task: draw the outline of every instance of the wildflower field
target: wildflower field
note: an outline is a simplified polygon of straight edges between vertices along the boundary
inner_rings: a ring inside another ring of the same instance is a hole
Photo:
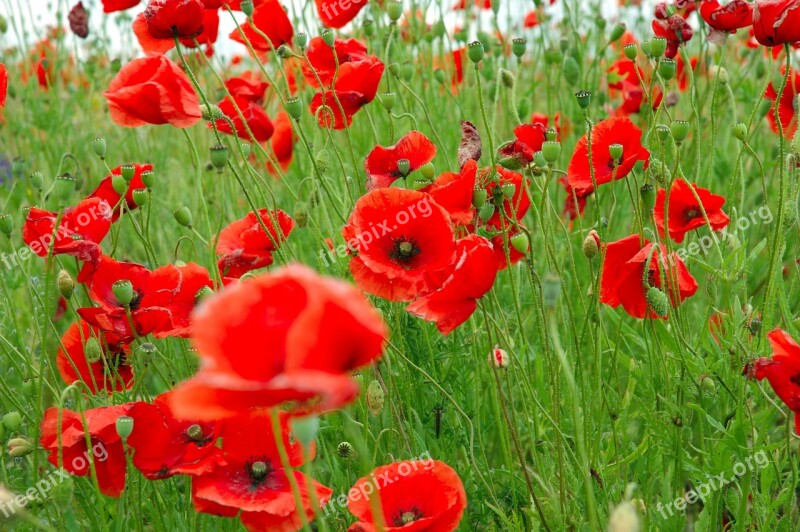
[[[643,531],[800,531],[800,259],[799,190],[800,0],[617,0],[82,0],[0,0],[0,530],[183,531]]]

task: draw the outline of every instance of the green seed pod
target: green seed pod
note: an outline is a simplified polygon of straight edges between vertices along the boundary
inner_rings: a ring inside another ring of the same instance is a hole
[[[128,187],[128,183],[123,176],[117,174],[113,174],[111,179],[112,187],[117,194],[124,196],[127,192]]]
[[[10,432],[15,432],[19,429],[21,424],[22,418],[21,414],[17,411],[11,411],[2,416],[2,423],[5,428]]]
[[[484,53],[484,46],[482,42],[478,41],[474,41],[468,45],[468,55],[470,60],[473,64],[477,64],[482,60]]]
[[[240,10],[244,13],[246,17],[250,18],[252,16],[254,9],[254,5],[252,0],[241,0],[240,5]]]
[[[609,147],[609,154],[613,161],[619,161],[622,159],[624,146],[620,144],[611,144]]]
[[[587,91],[578,91],[575,95],[577,101],[581,109],[587,109],[591,103],[592,97],[592,93]]]
[[[96,155],[102,160],[105,156],[107,148],[107,144],[105,139],[100,137],[95,139],[91,142],[91,146]]]
[[[9,238],[13,230],[13,220],[10,215],[3,213],[5,214],[0,214],[0,232],[4,234]]]
[[[658,288],[652,286],[648,288],[646,295],[646,301],[653,312],[659,316],[664,317],[668,315],[669,303],[666,294]]]
[[[626,25],[623,23],[617,23],[612,29],[609,38],[609,43],[613,43],[617,41],[622,38],[626,31]]]
[[[529,248],[529,240],[528,236],[524,233],[517,233],[509,239],[511,244],[514,249],[520,253],[527,253]]]
[[[314,442],[319,429],[320,421],[318,415],[311,415],[304,417],[293,417],[291,420],[291,432],[304,446],[308,447]]]
[[[284,106],[287,113],[292,119],[297,120],[301,118],[303,109],[303,105],[301,101],[298,97],[292,97],[294,98],[287,99]]]
[[[638,51],[639,47],[635,44],[629,44],[624,47],[624,51],[625,55],[629,60],[634,61],[638,55]]]
[[[660,37],[655,37],[651,42],[651,53],[652,57],[660,57],[664,55],[666,51],[667,45],[667,39]]]
[[[650,40],[645,40],[640,43],[640,48],[644,54],[648,57],[654,57],[652,50],[652,41]]]
[[[580,66],[576,59],[571,56],[567,56],[564,62],[562,70],[565,79],[570,86],[576,87],[580,80],[581,72]]]
[[[364,20],[363,27],[364,32],[367,37],[372,37],[374,34],[375,30],[375,26],[374,21],[370,18],[368,18]]]
[[[148,189],[152,189],[154,184],[155,179],[155,175],[152,170],[148,170],[141,173],[140,177],[143,183]]]
[[[404,177],[410,173],[410,161],[407,159],[401,159],[397,161],[397,170],[400,175]]]
[[[57,278],[57,285],[59,292],[64,299],[69,299],[74,292],[75,284],[74,280],[71,276],[67,271],[63,269],[59,271]]]
[[[130,182],[134,178],[135,174],[135,166],[128,164],[124,164],[120,169],[120,175],[124,178],[126,182]]]
[[[380,415],[384,404],[385,396],[384,390],[379,381],[374,380],[369,383],[366,394],[366,401],[369,412],[372,416],[376,416]]]
[[[229,151],[227,147],[218,143],[210,148],[210,157],[212,164],[216,169],[221,170],[226,167],[228,162],[229,156]]]
[[[550,48],[545,50],[544,55],[545,63],[549,65],[556,65],[561,63],[563,59],[563,53],[557,48]]]
[[[648,213],[652,212],[655,206],[656,198],[656,189],[651,185],[646,183],[641,187],[640,191],[640,195],[644,209]]]
[[[147,189],[143,188],[139,188],[132,191],[132,197],[133,201],[136,206],[140,207],[146,204],[149,200],[149,193]]]
[[[534,153],[533,161],[536,166],[540,168],[544,168],[548,164],[542,152],[543,151],[538,151]]]
[[[5,34],[8,30],[8,22],[6,18],[4,16],[0,15],[0,34]]]
[[[390,0],[387,4],[387,13],[391,21],[395,23],[399,20],[403,13],[403,3],[399,0]]]
[[[119,416],[116,421],[116,431],[119,436],[124,443],[128,438],[132,432],[134,427],[134,419],[129,416]]]
[[[677,64],[674,60],[670,59],[664,59],[659,65],[659,73],[663,79],[668,81],[674,78],[676,74],[677,70]]]
[[[664,144],[668,139],[671,133],[670,129],[664,125],[658,125],[655,129],[657,135],[659,139]]]
[[[44,177],[42,173],[37,171],[29,175],[29,179],[32,187],[36,190],[41,190],[43,186],[44,182]]]
[[[516,190],[516,186],[512,183],[504,183],[501,188],[504,200],[510,200],[514,197]]]
[[[192,226],[192,215],[190,210],[186,206],[182,206],[174,212],[174,218],[181,226],[189,228]]]
[[[295,46],[302,51],[306,49],[308,41],[308,36],[305,32],[301,32],[295,35],[294,40]]]
[[[132,283],[128,280],[118,280],[113,283],[112,290],[118,302],[121,306],[128,306],[133,299],[134,295]]]
[[[54,193],[56,197],[63,201],[67,201],[76,190],[76,179],[68,174],[64,174],[56,178]]]
[[[561,145],[559,142],[551,141],[545,141],[542,145],[541,153],[547,163],[553,164],[557,161],[560,156],[561,152]]]
[[[488,198],[488,192],[483,188],[477,188],[473,191],[472,204],[476,209],[480,209],[486,202]]]
[[[434,77],[440,84],[444,84],[446,81],[446,74],[444,70],[440,69],[436,69],[434,72]]]
[[[495,210],[495,206],[490,202],[486,202],[479,210],[479,218],[485,222],[489,220],[494,214]]]
[[[414,67],[413,63],[409,62],[404,62],[400,67],[400,76],[406,83],[410,82],[413,77],[414,73]]]
[[[674,140],[678,143],[685,141],[690,131],[690,126],[689,122],[680,120],[673,120],[670,126],[671,133]]]
[[[331,29],[327,28],[322,31],[321,35],[322,41],[330,47],[334,47],[335,41],[335,33]]]
[[[293,53],[291,49],[285,43],[277,48],[277,53],[280,58],[285,60],[293,57]]]
[[[349,442],[344,441],[337,445],[337,455],[344,460],[355,459],[357,455],[353,447]]]

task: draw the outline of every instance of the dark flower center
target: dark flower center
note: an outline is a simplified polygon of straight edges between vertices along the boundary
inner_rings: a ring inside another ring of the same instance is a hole
[[[414,240],[403,237],[397,238],[399,239],[394,240],[392,248],[389,252],[389,256],[394,260],[401,263],[407,263],[414,257],[420,253],[421,251]]]
[[[266,481],[273,469],[270,460],[264,457],[259,457],[254,460],[248,460],[245,465],[245,471],[251,481],[251,487],[255,488]]]
[[[791,377],[790,381],[794,384],[798,386],[800,386],[800,373],[797,374]]]
[[[140,305],[142,297],[143,294],[139,291],[135,289],[134,294],[132,299],[130,302],[129,307],[131,311],[134,311],[138,309]]]
[[[396,527],[401,527],[409,523],[415,522],[423,517],[423,514],[416,507],[412,507],[412,508],[406,511],[398,511],[395,515],[393,519],[393,525]]]
[[[682,214],[685,224],[702,215],[699,209],[695,207],[690,207],[685,209]]]

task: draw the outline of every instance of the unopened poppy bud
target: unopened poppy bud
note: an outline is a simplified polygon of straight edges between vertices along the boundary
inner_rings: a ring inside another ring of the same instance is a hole
[[[18,437],[8,440],[8,455],[13,458],[23,457],[31,453],[35,448],[34,444],[26,438],[22,437]]]
[[[556,273],[550,272],[545,275],[543,281],[543,300],[547,309],[553,309],[555,308],[559,298],[561,290],[561,279]]]
[[[353,458],[355,458],[356,454],[353,446],[348,442],[344,441],[337,445],[337,455],[341,458],[347,460]]]
[[[716,391],[716,384],[713,378],[707,375],[701,376],[700,383],[701,385],[707,392],[712,393]]]
[[[674,78],[676,74],[677,70],[677,64],[674,60],[670,59],[664,59],[659,65],[659,73],[663,79],[668,81]]]
[[[210,157],[212,164],[216,169],[220,170],[227,166],[228,161],[229,157],[229,151],[227,147],[218,143],[210,148]]]
[[[0,214],[0,231],[7,236],[10,236],[13,230],[13,220],[10,215],[6,214]]]
[[[482,188],[476,188],[473,192],[472,200],[472,204],[474,208],[480,209],[486,202],[488,198],[488,194],[486,190]]]
[[[575,86],[580,82],[581,73],[580,66],[575,58],[568,55],[564,62],[562,70],[565,79],[570,86]]]
[[[784,234],[788,234],[789,232],[793,230],[798,220],[798,215],[797,206],[794,200],[790,200],[784,203],[784,221],[783,230]]]
[[[623,145],[619,144],[611,144],[609,147],[609,154],[612,159],[616,162],[621,161],[623,154],[623,149],[624,151]]]
[[[748,129],[746,124],[740,122],[736,124],[733,128],[733,133],[735,137],[740,141],[744,142],[747,138],[748,134]]]
[[[397,169],[398,173],[404,177],[408,175],[410,171],[410,161],[407,159],[400,159],[397,163]]]
[[[549,48],[545,50],[544,55],[545,63],[549,65],[553,65],[560,64],[563,58],[563,53],[557,48]]]
[[[0,34],[5,34],[8,30],[8,22],[6,18],[4,16],[0,15]]]
[[[669,304],[666,294],[658,288],[652,286],[647,289],[645,300],[656,315],[663,317],[667,316],[668,312]]]
[[[289,59],[293,57],[293,53],[290,47],[285,44],[279,46],[276,51],[278,55],[281,59]]]
[[[214,293],[212,289],[208,286],[202,286],[196,293],[194,299],[195,303],[198,303],[210,296]]]
[[[591,103],[592,93],[587,91],[578,91],[575,95],[578,104],[582,109],[586,110]]]
[[[41,190],[43,186],[44,182],[44,177],[42,173],[37,171],[33,173],[29,176],[30,182],[32,187],[37,190]]]
[[[241,0],[240,5],[240,9],[248,18],[252,16],[254,9],[254,5],[252,0]]]
[[[134,296],[132,283],[128,280],[117,280],[112,285],[112,291],[119,304],[122,306],[128,306],[133,299]]]
[[[298,49],[302,50],[301,51],[306,49],[308,41],[308,36],[305,32],[301,32],[296,34],[294,38],[294,42]]]
[[[638,54],[638,46],[635,44],[629,44],[624,47],[624,51],[625,55],[629,60],[634,61]]]
[[[127,193],[128,186],[128,182],[122,176],[117,174],[113,174],[111,179],[112,187],[116,193],[122,196]]]
[[[291,432],[303,445],[307,447],[311,445],[314,441],[318,432],[320,421],[318,415],[311,415],[304,417],[293,417],[291,420]]]
[[[662,37],[655,37],[651,42],[651,57],[660,57],[664,55],[666,51],[667,45],[667,40]]]
[[[375,25],[373,20],[369,18],[367,18],[366,20],[365,18],[363,25],[364,32],[368,38],[374,35],[375,29]]]
[[[617,23],[612,29],[609,38],[609,43],[613,43],[619,40],[625,33],[627,29],[625,23]]]
[[[512,40],[512,51],[515,56],[519,59],[525,54],[527,46],[527,38],[516,38]]]
[[[134,178],[135,174],[135,166],[128,164],[121,166],[120,171],[120,175],[124,178],[126,182],[130,182]]]
[[[298,97],[294,97],[286,100],[284,105],[287,113],[292,119],[297,120],[301,118],[303,109],[303,105],[301,101]]]
[[[86,360],[90,363],[96,363],[102,358],[103,352],[102,348],[98,340],[94,337],[89,337],[86,341],[84,347],[84,352]]]
[[[723,67],[716,65],[709,67],[709,72],[711,79],[719,82],[724,85],[729,82],[729,76],[727,70]]]
[[[73,293],[75,287],[75,283],[71,276],[66,270],[63,269],[59,271],[57,278],[57,285],[59,292],[65,299],[69,299]]]
[[[188,228],[192,227],[192,215],[190,210],[185,206],[184,206],[177,209],[174,213],[174,217],[177,222],[181,225]]]
[[[639,532],[641,529],[640,519],[634,505],[629,501],[625,500],[615,507],[609,518],[608,527],[608,532]]]
[[[67,201],[76,189],[76,179],[68,174],[64,174],[56,178],[54,193],[56,197],[63,201]]]
[[[217,105],[212,104],[206,105],[201,103],[200,109],[203,120],[210,121],[214,121],[218,120],[223,119],[225,115],[222,111]]]
[[[5,428],[10,432],[14,432],[18,430],[21,424],[22,419],[21,414],[17,411],[11,411],[2,416],[2,423]]]
[[[510,242],[513,248],[520,253],[524,254],[528,252],[529,248],[529,240],[528,236],[524,233],[517,233],[510,238]]]
[[[399,0],[390,0],[387,5],[387,13],[389,17],[392,22],[397,22],[402,15],[403,11],[403,3]]]
[[[333,47],[335,43],[335,33],[331,29],[327,28],[322,31],[321,35],[322,41],[330,47]]]
[[[673,120],[670,126],[671,133],[674,140],[679,143],[685,141],[688,136],[690,130],[690,126],[689,122],[680,120]]]
[[[366,401],[369,412],[372,416],[376,416],[380,415],[384,404],[385,396],[384,390],[379,381],[373,380],[368,384],[366,395]]]
[[[102,160],[105,156],[107,148],[107,144],[105,139],[101,137],[95,139],[91,142],[91,146],[96,155]]]
[[[484,222],[489,220],[494,214],[495,210],[495,206],[489,201],[479,208],[479,218]]]
[[[308,220],[308,205],[304,202],[296,202],[292,216],[292,217],[298,227],[303,228],[307,226]]]
[[[119,436],[124,443],[128,438],[132,432],[134,427],[134,419],[129,416],[119,416],[116,421],[116,431]]]
[[[587,258],[591,260],[598,254],[600,247],[600,240],[599,235],[596,230],[591,230],[585,239],[582,245],[582,249],[583,253]]]
[[[317,154],[315,160],[318,171],[322,174],[326,173],[330,166],[330,157],[326,149],[321,149]],[[313,206],[313,199],[312,204]]]
[[[640,195],[645,211],[649,213],[652,212],[655,206],[656,198],[656,188],[647,183],[641,187],[640,191]]]
[[[414,72],[414,67],[413,63],[409,62],[404,62],[400,67],[400,76],[404,81],[409,82],[413,78]]]
[[[482,42],[478,41],[472,41],[468,46],[468,55],[470,60],[473,64],[477,64],[482,60],[484,53],[484,46]]]
[[[515,80],[514,75],[509,71],[505,69],[500,69],[500,78],[503,85],[509,90],[514,88]]]
[[[446,73],[441,69],[436,69],[434,72],[434,76],[437,81],[441,84],[444,84],[446,81]]]
[[[143,188],[134,189],[131,194],[134,204],[139,207],[144,206],[149,200],[149,193],[147,189]]]
[[[400,72],[400,66],[398,63],[394,62],[388,66],[387,70],[394,76],[399,78]]]
[[[508,367],[510,361],[508,353],[496,345],[489,355],[489,361],[490,365],[496,368],[504,369]]]

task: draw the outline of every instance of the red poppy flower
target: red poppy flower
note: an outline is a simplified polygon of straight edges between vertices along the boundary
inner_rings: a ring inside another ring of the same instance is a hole
[[[462,168],[460,173],[446,172],[442,174],[430,185],[419,191],[430,194],[435,203],[447,210],[453,225],[468,225],[474,217],[474,208],[472,203],[477,174],[477,161],[469,160]]]
[[[550,128],[550,117],[544,114],[534,112],[531,117],[530,123],[535,124],[540,124],[546,129]],[[560,140],[562,134],[561,117],[561,113],[556,113],[554,117],[554,123],[552,127],[556,130],[557,136]],[[564,134],[567,135],[570,130],[565,123]]]
[[[467,320],[476,311],[478,299],[491,289],[498,271],[498,263],[491,243],[483,237],[476,235],[470,235],[457,242],[457,261],[453,269],[439,276],[441,283],[437,290],[418,299],[407,307],[407,311],[428,321],[434,322],[441,333],[447,335]]]
[[[218,262],[219,271],[225,276],[237,278],[252,270],[269,266],[274,262],[272,254],[287,239],[294,226],[294,222],[288,214],[281,210],[271,211],[264,209],[260,209],[257,218],[255,213],[251,212],[245,217],[230,224],[220,232],[216,247],[217,254],[221,256]],[[269,230],[269,235],[265,233],[264,226]]]
[[[411,131],[392,146],[387,147],[377,146],[370,152],[365,161],[365,168],[367,175],[367,185],[369,190],[391,186],[394,181],[407,175],[433,160],[436,154],[436,146],[425,135],[418,131]],[[397,167],[400,160],[409,162],[409,167],[405,174]]]
[[[218,9],[214,8],[205,8],[203,16],[203,29],[201,33],[193,38],[180,38],[181,44],[189,48],[196,48],[195,40],[200,45],[205,45],[210,46],[217,42],[218,36],[220,19]]]
[[[371,474],[358,480],[350,491],[379,494],[385,530],[452,532],[457,529],[466,506],[467,499],[462,481],[451,467],[442,462],[430,459],[398,462],[376,468]],[[349,499],[348,510],[360,520],[349,528],[349,532],[373,532],[378,531],[369,496]]]
[[[318,120],[320,126],[340,130],[350,126],[353,116],[365,105],[375,98],[384,70],[384,64],[376,57],[370,56],[362,61],[347,63],[341,66],[338,76],[334,83],[334,89],[315,94],[311,103],[311,112],[316,114],[321,106],[325,105],[332,111],[319,113]]]
[[[66,208],[61,216],[57,230],[55,225],[59,217],[58,213],[35,208],[29,210],[22,231],[23,240],[37,256],[45,257],[49,255],[51,246],[54,255],[65,254],[75,257],[83,261],[93,261],[98,259],[102,252],[99,244],[107,234],[111,226],[112,206],[100,198],[87,198],[74,207]],[[55,231],[55,241],[53,236]]]
[[[780,122],[785,138],[793,138],[797,131],[798,125],[796,102],[798,94],[800,94],[800,73],[790,69],[789,79],[780,101],[777,100],[779,87],[772,83],[770,84],[765,93],[764,97],[772,101],[773,105],[767,115],[767,118],[773,131],[779,133],[778,121],[775,118],[775,108],[777,105]],[[785,75],[786,71],[784,66],[780,71]]]
[[[201,361],[200,371],[194,378],[179,385],[170,403],[177,416],[192,419],[212,419],[230,416],[256,406],[270,407],[291,401],[301,408],[311,407],[321,411],[338,408],[352,400],[358,394],[358,385],[349,377],[349,372],[376,360],[381,354],[387,331],[380,317],[361,294],[346,283],[321,277],[303,266],[293,265],[270,274],[232,285],[204,303],[193,316],[193,342]]]
[[[111,221],[114,222],[121,216],[123,207],[120,203],[121,195],[114,190],[112,180],[114,175],[122,175],[122,166],[113,168],[110,175],[106,176],[89,196],[89,198],[98,198],[106,202],[109,210],[114,209],[111,213]],[[134,176],[130,182],[125,196],[126,210],[134,210],[138,207],[133,199],[133,191],[139,189],[144,189],[145,186],[142,180],[142,174],[146,172],[152,172],[153,168],[152,164],[142,164],[134,163]]]
[[[559,180],[559,183],[565,188],[566,196],[563,212],[570,220],[574,220],[579,216],[583,215],[586,205],[588,196],[592,195],[592,190],[584,190],[579,193],[569,185],[569,181],[566,176],[562,176]]]
[[[129,9],[139,4],[141,0],[101,0],[103,6],[103,10],[106,14],[110,13]]]
[[[704,21],[715,30],[725,32],[734,33],[739,29],[753,25],[753,5],[749,2],[745,0],[733,0],[724,6],[720,5],[719,0],[706,0],[700,4],[700,14]]]
[[[220,430],[219,424],[179,420],[175,418],[169,404],[170,392],[157,396],[152,403],[136,402],[131,406],[129,414],[134,420],[133,430],[127,442],[134,451],[133,464],[147,479],[154,480],[168,478],[176,474],[195,475],[208,473],[218,464],[222,453],[216,445]]]
[[[242,98],[258,103],[262,101],[269,84],[259,79],[258,75],[250,71],[246,71],[239,76],[227,79],[224,84],[226,88],[235,99]]]
[[[778,396],[795,414],[795,432],[800,435],[800,383],[800,347],[786,331],[776,328],[767,335],[771,347],[773,351],[771,358],[759,358],[754,364],[753,368],[755,378],[759,380],[768,379],[772,388]]]
[[[642,131],[627,117],[613,117],[597,123],[592,130],[592,164],[594,168],[597,185],[624,178],[630,173],[637,162],[642,160],[648,167],[650,154],[641,144]],[[583,198],[593,191],[593,186],[588,155],[587,137],[585,134],[577,144],[568,167],[568,175],[569,185]],[[623,146],[623,155],[618,166],[609,153],[609,147],[613,144],[619,144]]]
[[[754,5],[753,16],[753,26],[754,36],[760,44],[771,47],[800,41],[800,0],[757,0]]]
[[[667,39],[667,48],[665,54],[666,58],[673,58],[677,55],[679,46],[687,42],[692,38],[694,33],[691,27],[685,19],[680,15],[676,14],[665,19],[657,19],[652,21],[652,28],[656,37],[661,37]]]
[[[540,151],[543,144],[546,140],[545,132],[547,128],[540,123],[532,123],[515,126],[514,133],[516,140],[501,148],[500,153],[503,157],[511,157],[515,159],[522,165],[527,165],[531,163],[536,152]]]
[[[260,52],[270,51],[284,44],[291,42],[294,32],[291,22],[285,10],[279,0],[266,0],[255,8],[251,17],[247,22],[241,25],[241,29],[247,40],[255,51]],[[231,31],[230,38],[235,41],[244,44],[246,43],[238,28]],[[263,38],[259,33],[266,35],[267,39]],[[261,31],[256,33],[253,26]]]
[[[332,82],[337,71],[337,58],[339,67],[344,64],[362,61],[368,59],[367,48],[365,44],[355,39],[335,39],[333,48],[327,45],[321,37],[314,37],[309,41],[306,55],[308,59],[308,63],[303,63],[302,68],[305,79],[311,86],[319,88],[321,82],[324,87],[329,87]]]
[[[180,67],[162,55],[133,60],[121,69],[103,94],[108,101],[112,119],[119,125],[126,127],[137,127],[149,124],[157,125],[168,124],[181,128],[189,127],[199,121],[202,116],[197,95],[192,88],[190,81]]]
[[[539,25],[540,22],[538,14],[536,10],[531,10],[525,17],[522,25],[526,28],[533,28]]]
[[[102,332],[82,320],[72,324],[62,337],[61,342],[64,348],[59,348],[56,360],[59,373],[66,384],[71,384],[77,381],[82,381],[94,395],[102,390],[109,392],[129,389],[133,384],[134,375],[132,367],[127,359],[130,351],[129,346],[109,342],[110,337],[106,337]],[[91,337],[100,349],[99,358],[95,361],[88,360],[85,350],[86,345]]]
[[[481,185],[487,192],[490,201],[494,203],[496,208],[494,214],[484,224],[493,229],[502,230],[510,225],[508,219],[519,221],[524,217],[531,205],[531,199],[526,189],[525,178],[519,173],[496,166],[497,175],[493,178],[490,174],[491,170],[487,168],[482,169],[480,176]],[[504,185],[511,185],[513,189],[513,196],[509,199],[503,189]],[[503,218],[499,208],[500,204],[504,213]]]
[[[277,437],[272,429],[271,413],[262,408],[222,423],[222,449],[224,463],[211,471],[195,477],[192,484],[193,501],[196,511],[231,517],[237,515],[241,509],[240,520],[249,531],[293,531],[302,529],[302,520],[290,482],[292,476],[298,485],[303,512],[309,522],[313,520],[316,511],[330,499],[333,491],[298,471],[283,468],[276,441],[279,437],[287,451],[290,467],[299,467],[304,463],[301,444],[290,437],[287,414],[281,413],[281,434]]]
[[[479,9],[484,9],[486,10],[491,9],[491,0],[473,0],[472,4]],[[467,9],[468,5],[468,0],[457,0],[455,4],[452,7],[453,10],[463,10]]]
[[[682,179],[677,179],[673,182],[669,197],[669,214],[668,218],[669,236],[677,243],[682,243],[687,232],[707,224],[703,213],[704,209],[713,230],[718,231],[729,224],[730,218],[721,210],[726,200],[723,196],[713,194],[708,190],[686,182]],[[654,215],[655,220],[660,236],[664,239],[666,222],[665,217],[666,193],[665,189],[659,189],[657,194]],[[700,205],[695,197],[695,194],[700,198]]]
[[[219,103],[219,108],[224,115],[228,117],[233,124],[233,129],[227,120],[221,119],[216,121],[216,126],[219,131],[231,135],[235,135],[242,139],[260,143],[267,142],[272,136],[274,132],[274,127],[263,107],[248,98],[236,97],[232,100],[227,97]],[[244,116],[244,122],[240,116],[240,113]],[[207,127],[212,127],[210,122]],[[248,133],[248,127],[252,134]]]
[[[8,86],[8,72],[6,66],[0,62],[0,108],[5,107],[7,98]]]
[[[128,414],[129,404],[88,409],[81,414],[66,409],[60,410],[56,407],[48,408],[44,413],[41,428],[40,445],[49,452],[48,459],[55,467],[61,466],[70,473],[77,476],[88,476],[92,468],[89,461],[93,462],[100,491],[107,496],[118,498],[124,489],[127,465],[122,442],[116,430],[116,419]],[[60,441],[62,463],[59,462],[59,439]],[[86,418],[86,427],[82,420],[82,414]],[[86,436],[88,431],[89,445]]]
[[[293,131],[292,121],[286,112],[280,112],[277,116],[274,122],[274,133],[271,139],[271,146],[275,155],[276,161],[281,167],[283,171],[287,170],[293,158],[293,149],[296,137]],[[268,170],[272,173],[276,173],[274,167],[273,169],[268,162]]]
[[[354,19],[358,14],[367,4],[369,0],[353,0],[349,2],[332,2],[324,0],[314,0],[318,14],[323,25],[329,28],[341,28]]]
[[[639,235],[632,235],[621,240],[607,244],[606,252],[601,281],[601,302],[615,308],[621,305],[630,316],[637,318],[643,318],[648,315],[653,318],[659,318],[647,302],[643,285],[644,268],[654,244],[644,241],[644,246],[640,245]],[[666,247],[661,243],[660,249],[652,254],[646,279],[649,286],[659,288],[668,295],[673,307],[677,307],[683,300],[693,295],[698,290],[698,285],[676,252],[667,256]],[[677,299],[673,293],[673,286],[666,286],[662,281],[662,274],[668,271],[673,271],[677,277],[679,295]]]
[[[429,277],[430,273],[449,267],[456,261],[456,251],[455,238],[447,211],[433,201],[429,195],[418,191],[395,188],[385,188],[372,191],[358,200],[347,224],[343,230],[343,235],[350,249],[358,252],[350,261],[350,270],[358,286],[368,293],[393,301],[410,301],[436,288]]]
[[[148,53],[162,54],[171,49],[175,46],[175,37],[187,40],[190,44],[193,38],[199,36],[203,31],[205,8],[201,0],[149,0],[145,10],[137,16],[132,25],[132,29],[144,51]]]

